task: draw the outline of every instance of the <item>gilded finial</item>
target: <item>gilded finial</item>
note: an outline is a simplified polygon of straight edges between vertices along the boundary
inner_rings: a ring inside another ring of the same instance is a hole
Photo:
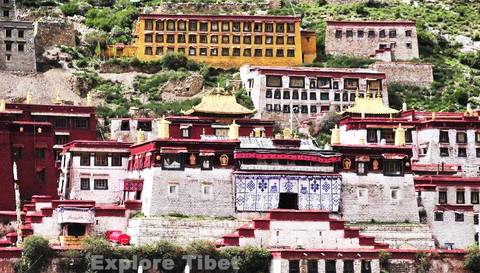
[[[89,93],[88,91],[87,96],[87,106],[93,106],[93,97],[90,91]]]
[[[395,146],[405,146],[406,144],[405,133],[405,129],[403,128],[402,127],[400,122],[398,128],[394,129],[395,133]]]
[[[140,128],[137,132],[137,144],[139,144],[145,142],[145,132],[141,129]]]
[[[33,97],[31,91],[28,91],[26,96],[26,100],[25,103],[30,104],[32,103],[32,99]]]
[[[331,145],[338,144],[340,144],[340,130],[336,124],[335,126],[332,130],[331,128]]]

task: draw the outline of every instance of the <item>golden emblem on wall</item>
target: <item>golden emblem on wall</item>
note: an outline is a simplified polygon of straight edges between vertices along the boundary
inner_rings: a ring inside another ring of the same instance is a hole
[[[190,165],[192,165],[192,166],[197,164],[196,160],[197,160],[195,155],[193,154],[191,154],[189,158]]]
[[[349,170],[351,169],[351,165],[352,163],[350,159],[349,158],[345,158],[342,163],[343,165],[343,169],[345,170]]]
[[[220,159],[220,165],[223,166],[227,166],[229,161],[229,157],[225,154],[221,155],[219,159]]]
[[[375,158],[372,162],[372,168],[374,171],[378,171],[379,169],[379,161],[376,159]]]

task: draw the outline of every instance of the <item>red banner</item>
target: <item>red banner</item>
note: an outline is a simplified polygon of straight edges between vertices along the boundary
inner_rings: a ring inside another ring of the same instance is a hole
[[[339,162],[341,158],[338,156],[333,156],[327,157],[323,156],[294,154],[283,154],[265,153],[245,152],[243,153],[235,153],[235,159],[262,159],[266,160],[270,159],[285,160],[309,161],[321,163],[332,163]]]

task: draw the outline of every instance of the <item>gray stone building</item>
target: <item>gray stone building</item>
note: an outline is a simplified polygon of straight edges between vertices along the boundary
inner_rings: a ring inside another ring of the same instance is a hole
[[[2,0],[0,4],[0,70],[30,72],[36,72],[36,64],[34,38],[35,33],[33,23],[25,21],[17,21],[15,13],[15,0]]]
[[[370,57],[384,61],[406,61],[418,58],[419,54],[416,27],[415,21],[335,21],[331,20],[327,22],[325,44],[326,53],[332,55],[348,55],[358,57]]]

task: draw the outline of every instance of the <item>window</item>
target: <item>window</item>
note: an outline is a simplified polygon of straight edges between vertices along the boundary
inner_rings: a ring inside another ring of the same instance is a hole
[[[344,81],[344,89],[354,89],[354,90],[358,89],[359,85],[359,79],[347,78],[345,78]]]
[[[46,171],[44,167],[43,169],[36,171],[36,177],[38,182],[45,182],[46,176]]]
[[[458,157],[467,157],[467,153],[466,148],[458,148]]]
[[[408,42],[407,44],[406,42],[406,47],[409,49],[413,48],[412,47],[412,43]]]
[[[164,41],[164,35],[160,34],[156,34],[155,39],[157,43],[163,43]]]
[[[277,90],[275,90],[274,94],[274,98],[277,99],[281,99],[281,92],[278,88]]]
[[[375,31],[371,30],[369,30],[368,33],[368,38],[375,38],[376,34],[375,35]]]
[[[291,260],[287,261],[289,262],[289,271],[287,272],[292,273],[300,273],[300,264],[299,260]]]
[[[202,184],[202,195],[204,196],[211,197],[213,194],[213,186],[210,184]]]
[[[268,111],[272,111],[272,104],[266,104],[266,110]]]
[[[189,138],[190,136],[190,127],[185,127],[187,128],[183,128],[181,129],[182,137],[185,138]]]
[[[276,23],[276,32],[283,33],[285,31],[285,27],[284,23]]]
[[[299,113],[299,106],[297,105],[293,105],[292,108],[293,112],[295,113]]]
[[[323,93],[320,93],[320,100],[329,100],[329,93],[325,92],[321,92]]]
[[[267,89],[265,95],[266,98],[272,98],[272,90],[271,89]]]
[[[244,49],[244,51],[243,56],[248,57],[252,56],[251,55],[251,49]]]
[[[441,147],[440,150],[440,156],[444,157],[448,157],[449,155],[449,149],[445,147]]]
[[[12,159],[17,160],[22,158],[23,152],[23,148],[21,147],[12,147]]]
[[[189,31],[196,31],[197,29],[197,21],[189,21],[188,26],[189,24]]]
[[[338,81],[334,81],[333,84],[333,89],[339,89],[339,82]]]
[[[243,39],[243,43],[246,44],[251,44],[251,36],[244,36]]]
[[[200,35],[199,38],[200,43],[205,43],[203,44],[208,43],[208,39],[206,35]]]
[[[303,100],[307,100],[308,98],[308,93],[306,92],[301,92],[301,99]]]
[[[477,144],[480,143],[480,132],[475,132],[475,141]]]
[[[359,38],[363,38],[364,36],[364,31],[362,30],[358,30],[357,33],[357,37]]]
[[[384,160],[384,175],[389,176],[403,176],[403,161],[401,160]]]
[[[121,122],[121,126],[120,126],[121,131],[129,131],[130,129],[130,124],[129,120],[122,120]]]
[[[230,22],[222,22],[222,31],[230,31]]]
[[[273,23],[265,23],[265,32],[273,32],[274,26],[273,28]]]
[[[440,131],[440,135],[439,139],[441,143],[449,143],[449,136],[448,131]]]
[[[106,153],[97,153],[95,154],[95,158],[94,165],[97,166],[108,166],[108,158]]]
[[[54,123],[54,127],[57,128],[67,128],[68,126],[68,120],[65,118],[61,117],[57,117],[56,119],[55,117]]]
[[[18,52],[24,52],[24,50],[25,44],[21,43],[18,43],[17,48]]]
[[[254,32],[262,32],[262,28],[263,29],[262,23],[254,23]]]
[[[457,132],[456,137],[456,139],[457,143],[466,144],[467,142],[467,134],[464,132]]]
[[[457,204],[465,204],[465,191],[463,190],[457,190],[456,195],[456,200]]]
[[[232,31],[235,32],[240,32],[241,28],[240,27],[240,22],[232,22]]]
[[[292,94],[292,99],[297,100],[299,99],[299,94],[297,90],[294,90]]]
[[[137,130],[148,131],[152,131],[152,122],[150,121],[138,121],[137,128]]]
[[[280,104],[274,104],[274,111],[276,112],[280,112],[281,111],[281,107]]]
[[[167,154],[169,155],[164,155],[162,158],[162,169],[169,170],[183,170],[183,159],[181,155],[182,154]]]
[[[188,36],[189,38],[189,43],[196,43],[197,41],[197,36],[195,35],[190,35]]]
[[[353,31],[351,30],[347,30],[346,33],[346,37],[349,38],[353,38]]]
[[[447,198],[447,191],[443,190],[445,191],[439,191],[439,196],[438,203],[441,204],[447,204],[448,199]]]
[[[171,195],[176,195],[178,192],[178,184],[169,184],[168,187],[168,194]]]
[[[229,36],[227,35],[222,35],[222,43],[224,44],[228,44],[230,39],[229,40]]]
[[[293,23],[287,23],[287,32],[288,32],[290,33],[295,32],[295,24]]]
[[[385,38],[386,37],[386,33],[385,30],[380,30],[379,33],[379,37],[381,38]]]
[[[444,214],[445,213],[441,212],[438,211],[434,213],[434,221],[443,221],[444,219]]]
[[[317,88],[324,89],[330,89],[331,87],[331,79],[329,78],[318,78],[317,83]]]
[[[195,56],[196,54],[196,48],[190,47],[189,50],[189,55],[191,56]]]
[[[265,52],[265,56],[268,57],[273,57],[273,49],[266,49]]]
[[[156,30],[159,31],[159,30],[162,31],[164,30],[164,22],[162,21],[156,21]]]
[[[289,80],[289,87],[292,88],[304,88],[305,86],[305,81],[304,77],[290,77]]]
[[[480,202],[479,196],[479,192],[477,191],[472,191],[471,194],[471,204],[479,204]]]
[[[389,38],[396,38],[396,30],[390,30],[389,33]]]
[[[342,101],[347,102],[348,100],[348,93],[342,93]]]
[[[276,53],[276,57],[284,57],[284,50],[282,49],[277,49]]]
[[[156,47],[156,55],[163,55],[164,51],[164,48],[162,47]]]
[[[476,148],[476,157],[479,158],[480,158],[480,148]]]
[[[232,41],[233,44],[240,44],[241,40],[240,36],[233,36]]]
[[[317,113],[317,107],[315,105],[311,105],[310,108],[310,112],[313,113]]]
[[[334,101],[340,101],[340,93],[335,93],[334,96]]]
[[[5,32],[5,37],[9,38],[12,37],[12,30],[10,29],[6,29]]]
[[[375,129],[367,129],[367,142],[370,143],[377,143],[378,141],[377,134],[377,130]]]
[[[287,44],[290,45],[294,45],[295,43],[295,37],[290,36],[288,37],[287,38]]]
[[[337,273],[336,268],[336,260],[329,260],[325,261],[325,273]]]
[[[228,56],[230,55],[230,51],[229,48],[222,48],[221,52],[222,56]]]
[[[367,175],[368,167],[367,168],[367,163],[365,162],[358,162],[357,165],[357,174],[360,175]]]
[[[335,33],[335,37],[337,38],[341,38],[342,36],[342,30],[336,30]]]
[[[287,52],[287,57],[295,57],[295,50],[291,49],[288,49]]]
[[[36,158],[39,159],[45,159],[46,149],[44,148],[36,148],[35,150]]]
[[[455,222],[464,222],[464,213],[461,213],[455,212]]]
[[[83,190],[90,190],[90,178],[81,178],[80,181],[80,189]]]
[[[244,22],[243,25],[243,31],[246,32],[251,32],[252,28],[251,23],[249,22]]]
[[[232,55],[233,56],[240,56],[240,51],[241,53],[240,48],[233,48]],[[268,50],[267,51],[268,53]]]
[[[306,105],[301,105],[301,113],[303,114],[307,114],[308,112],[308,106]]]
[[[153,35],[151,34],[145,34],[144,37],[145,42],[148,43],[152,43],[153,41]]]
[[[262,55],[262,49],[255,49],[254,54],[255,57],[261,57]]]
[[[108,180],[106,179],[94,179],[94,189],[97,190],[108,190]]]
[[[474,225],[479,225],[479,215],[478,214],[474,214]]]
[[[284,43],[284,37],[280,36],[276,37],[276,44],[279,45],[283,45]]]
[[[354,261],[352,260],[344,260],[344,268],[343,273],[352,273],[356,272],[354,270]]]
[[[273,44],[273,37],[271,36],[267,36],[265,39],[265,44]]]
[[[145,47],[145,55],[153,55],[153,48],[151,47]]]
[[[58,145],[63,145],[69,142],[69,136],[67,135],[56,135],[55,138],[55,144]]]
[[[282,87],[282,78],[281,76],[277,76],[267,75],[266,78],[266,86],[269,87]]]
[[[391,200],[396,201],[399,199],[399,190],[397,189],[392,189],[391,188],[390,193]]]
[[[75,121],[75,128],[80,129],[88,129],[89,127],[89,119],[87,118],[76,118]]]
[[[290,105],[283,105],[283,113],[290,113]]]
[[[314,92],[310,92],[310,100],[316,100],[316,93]]]
[[[200,22],[200,26],[199,27],[200,31],[204,32],[208,31],[208,23],[206,22]]]
[[[412,37],[412,30],[406,30],[405,32],[405,36],[408,37]]]
[[[290,91],[286,90],[287,91],[283,91],[283,99],[290,99]]]
[[[80,156],[80,166],[90,166],[90,153],[81,153]]]
[[[263,42],[263,37],[261,36],[255,36],[254,39],[254,44],[262,44]]]
[[[122,166],[122,156],[119,154],[112,154],[112,166]]]
[[[308,260],[307,263],[307,272],[310,273],[318,273],[318,261],[316,260]]]
[[[174,43],[175,41],[175,36],[171,34],[170,34],[168,35],[167,36],[167,43]],[[182,34],[183,35],[179,35],[178,39],[180,43],[180,39],[184,39],[185,37],[186,36]],[[184,42],[185,41],[181,42],[184,43]]]
[[[211,22],[211,31],[216,32],[219,30],[218,23],[219,22]]]
[[[153,20],[145,20],[145,30],[153,30]]]

